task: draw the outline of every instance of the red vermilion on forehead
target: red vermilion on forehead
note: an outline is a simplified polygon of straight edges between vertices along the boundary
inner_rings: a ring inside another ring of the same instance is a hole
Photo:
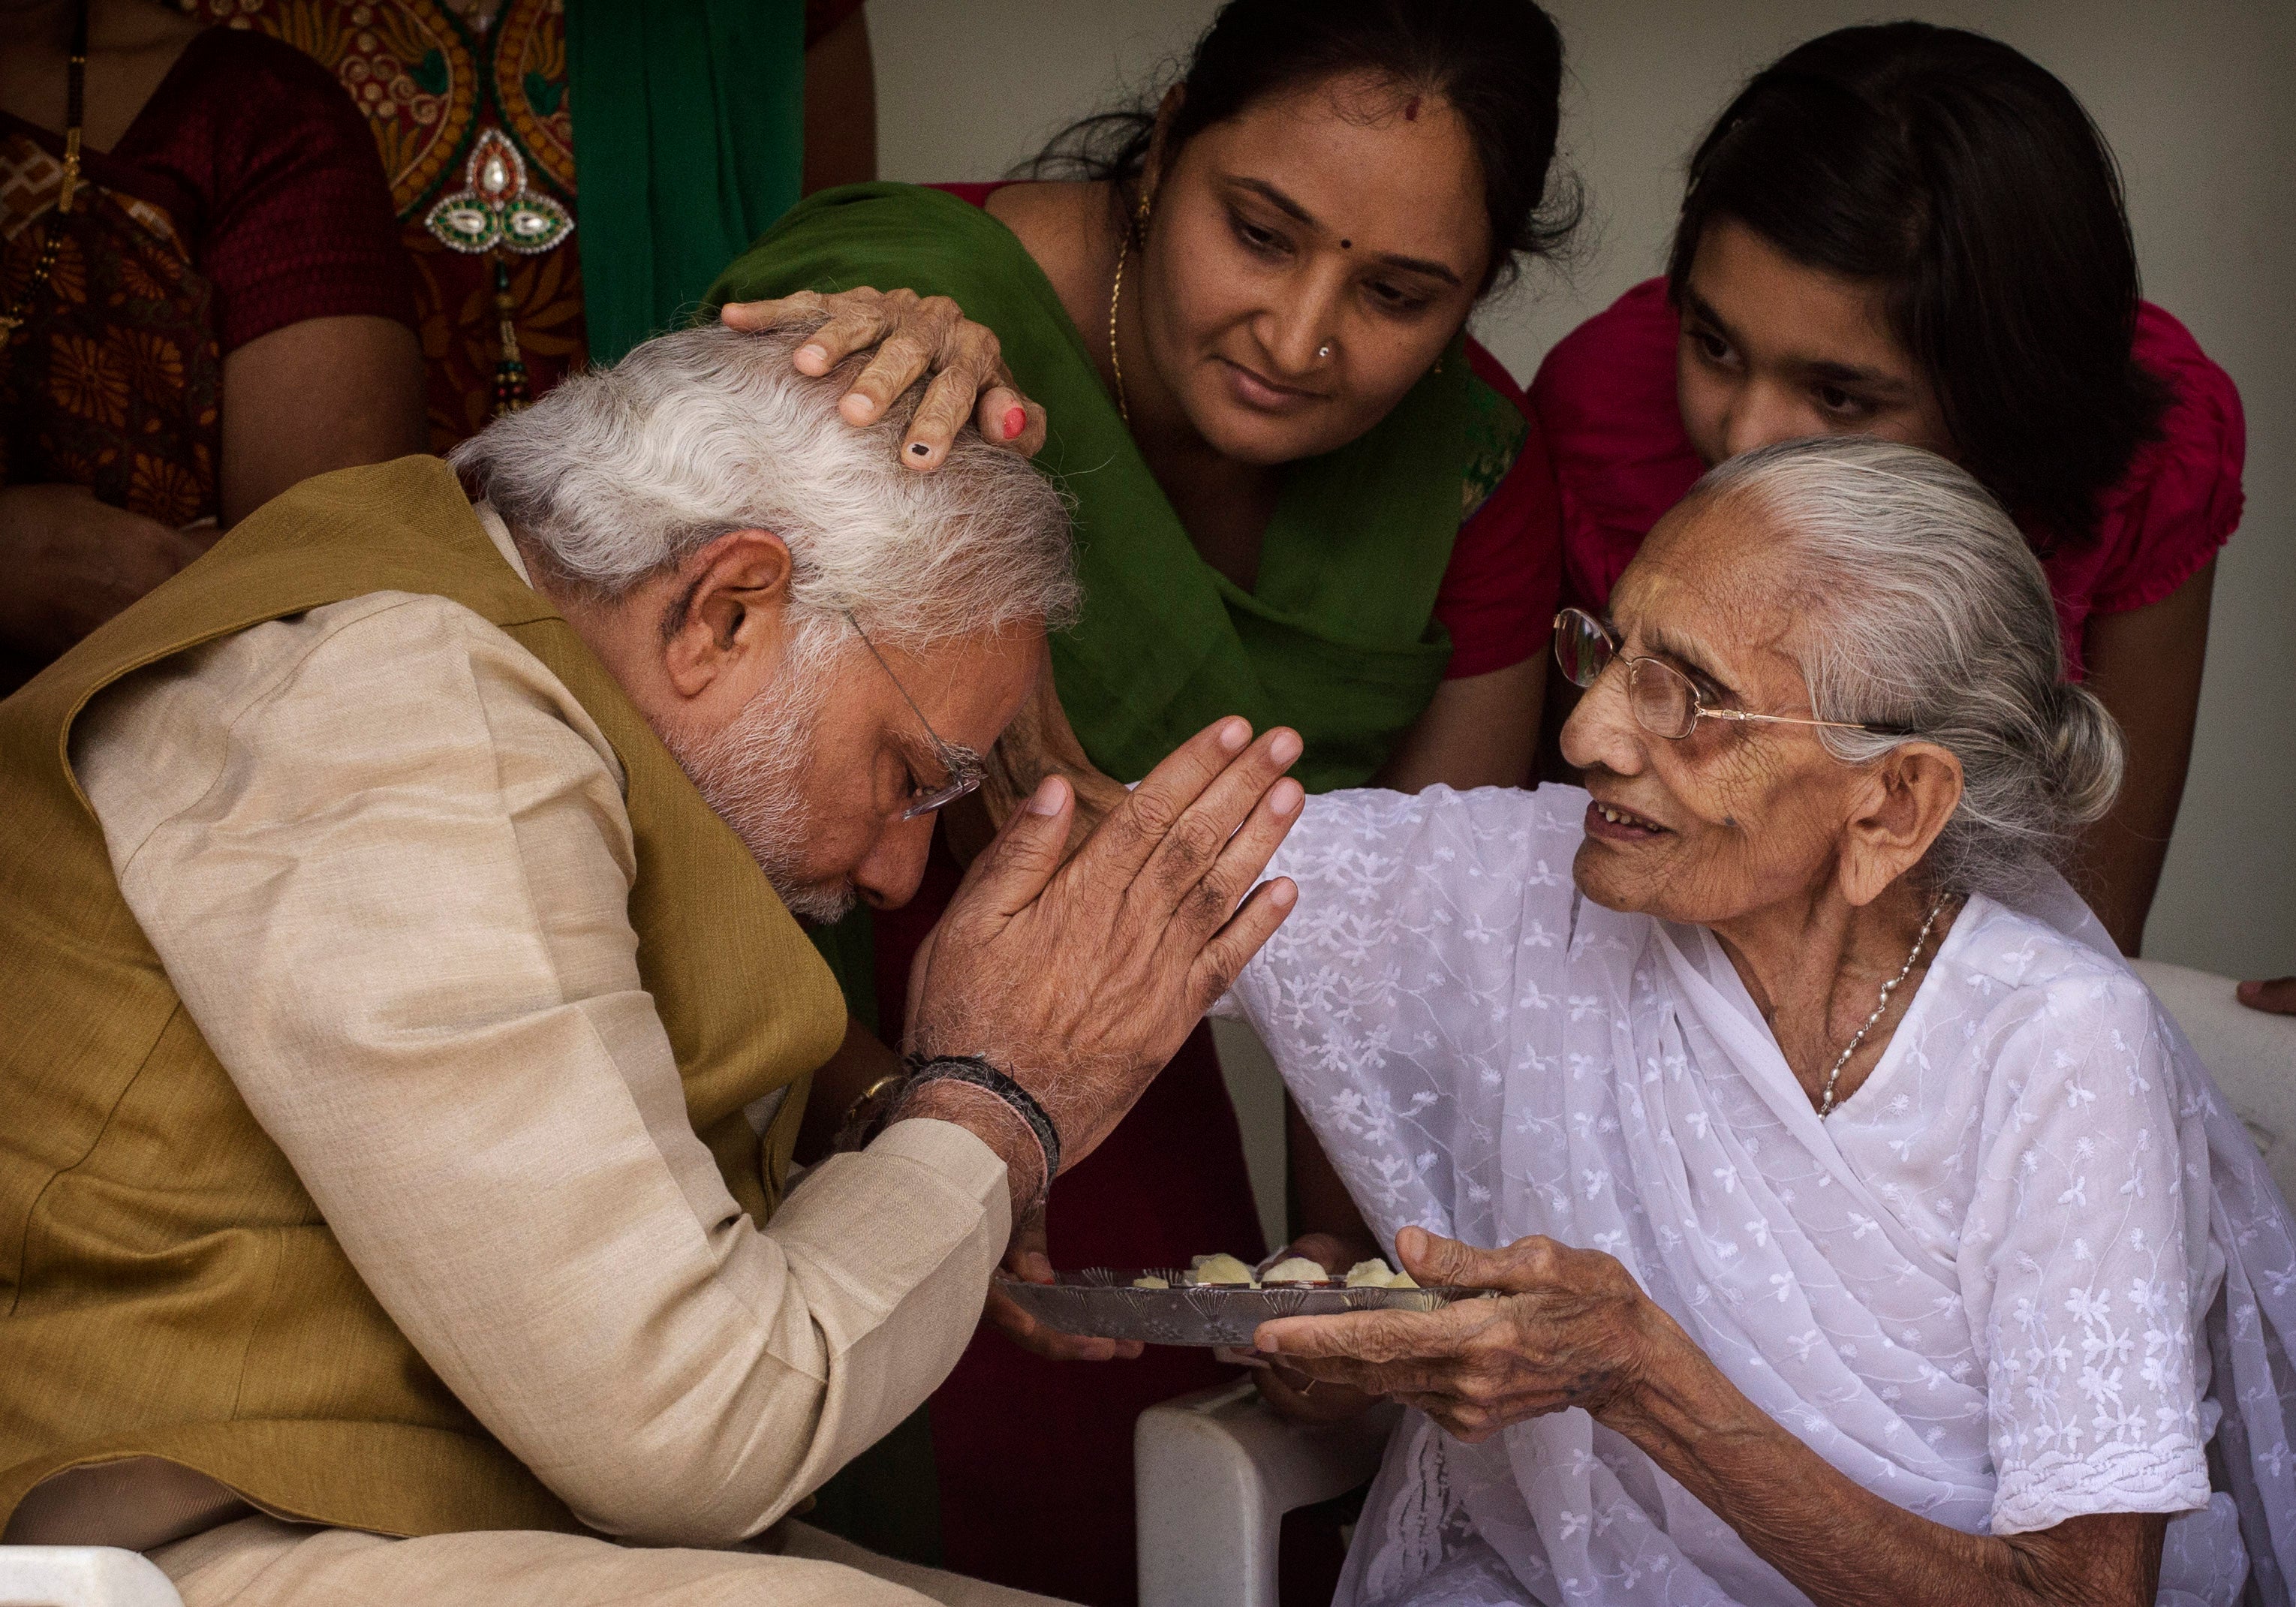
[[[1407,102],[1404,110],[1404,114],[1406,121],[1415,121],[1421,104],[1421,96],[1414,95]]]

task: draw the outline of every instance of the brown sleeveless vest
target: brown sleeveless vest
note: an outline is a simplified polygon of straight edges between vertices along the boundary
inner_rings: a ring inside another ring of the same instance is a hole
[[[571,1513],[448,1392],[365,1289],[284,1158],[260,1129],[182,1004],[117,888],[100,828],[67,765],[71,724],[94,694],[136,669],[258,624],[380,590],[444,595],[498,626],[545,664],[596,721],[624,766],[638,873],[627,912],[639,938],[638,963],[675,1049],[691,1118],[742,1206],[762,1221],[776,1201],[811,1073],[838,1045],[846,1019],[832,977],[742,844],[709,808],[619,688],[569,625],[504,564],[442,462],[414,458],[315,479],[259,510],[201,560],[81,644],[0,706],[0,1525],[39,1480],[70,1467],[149,1455],[193,1468],[281,1515],[397,1535],[510,1528],[578,1529]],[[760,1145],[742,1108],[783,1086],[791,1089]]]

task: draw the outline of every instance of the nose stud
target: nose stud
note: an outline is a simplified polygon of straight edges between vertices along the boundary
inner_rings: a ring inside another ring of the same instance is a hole
[[[1327,344],[1318,348],[1316,356],[1319,360],[1328,358],[1332,351],[1331,346]]]

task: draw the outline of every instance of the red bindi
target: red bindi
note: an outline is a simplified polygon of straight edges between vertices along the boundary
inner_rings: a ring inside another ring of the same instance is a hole
[[[1421,104],[1421,97],[1414,95],[1407,102],[1403,113],[1407,121],[1415,121]]]

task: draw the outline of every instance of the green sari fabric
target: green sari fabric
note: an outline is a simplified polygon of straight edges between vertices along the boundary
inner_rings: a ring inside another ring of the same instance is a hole
[[[1299,729],[1306,749],[1293,773],[1313,791],[1367,783],[1434,694],[1450,654],[1449,641],[1431,614],[1461,519],[1463,480],[1475,448],[1473,382],[1457,345],[1372,431],[1341,450],[1290,466],[1265,540],[1256,589],[1246,593],[1202,562],[1138,451],[1054,291],[1016,238],[985,211],[944,192],[882,182],[825,192],[800,203],[727,268],[709,292],[709,304],[870,286],[946,295],[996,333],[1018,385],[1048,410],[1051,438],[1037,461],[1072,495],[1085,606],[1081,623],[1052,639],[1062,704],[1088,756],[1107,775],[1135,782],[1185,739],[1225,714]]]
[[[568,88],[579,121],[576,153],[580,212],[578,233],[589,355],[594,363],[612,363],[646,337],[682,324],[720,266],[798,201],[802,180],[805,0],[567,0]]]

